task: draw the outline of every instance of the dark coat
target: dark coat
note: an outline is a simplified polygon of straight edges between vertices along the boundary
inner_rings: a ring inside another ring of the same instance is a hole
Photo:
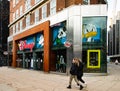
[[[77,64],[73,63],[72,64],[72,65],[70,69],[70,74],[73,75],[77,75],[78,74],[77,71],[78,73],[78,68]]]
[[[77,74],[78,72],[77,76],[78,78],[83,76],[83,68],[84,66],[82,62],[79,63],[78,71]]]

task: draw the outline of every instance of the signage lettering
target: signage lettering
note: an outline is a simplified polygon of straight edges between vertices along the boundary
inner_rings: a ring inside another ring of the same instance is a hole
[[[26,41],[27,40],[23,41],[20,41],[18,45],[20,50],[29,49],[32,51],[33,48],[35,44],[33,43],[31,43],[27,44]]]

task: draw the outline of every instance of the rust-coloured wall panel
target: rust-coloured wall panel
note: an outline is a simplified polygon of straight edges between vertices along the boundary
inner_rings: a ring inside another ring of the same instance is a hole
[[[49,63],[50,55],[49,57],[50,51],[50,31],[49,27],[50,25],[50,21],[47,21],[39,25],[37,25],[37,26],[25,31],[24,32],[17,35],[13,37],[13,57],[12,66],[15,67],[16,67],[16,63],[17,53],[17,41],[21,39],[29,36],[37,33],[43,31],[44,37],[44,70],[45,72],[49,72]]]

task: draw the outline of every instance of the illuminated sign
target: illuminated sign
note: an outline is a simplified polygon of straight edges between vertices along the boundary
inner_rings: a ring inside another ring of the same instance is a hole
[[[87,53],[88,57],[87,55],[87,68],[100,68],[100,50],[88,50]]]
[[[44,45],[44,35],[39,33],[39,34],[36,35],[36,41],[35,48],[42,48]]]
[[[106,19],[107,21],[106,17],[102,16],[104,17],[100,16],[96,16],[92,17],[83,17],[82,26],[82,42],[85,42],[83,43],[88,42],[101,42],[102,40],[102,30],[103,32],[106,28],[107,24],[106,23]]]
[[[23,40],[19,41],[18,46],[19,46],[19,50],[30,49],[32,51],[33,48],[35,44],[33,42],[28,44],[27,45],[26,40],[22,41]]]
[[[56,23],[53,27],[52,25],[53,35],[53,45],[56,46],[60,45],[64,45],[67,39],[67,33],[66,26],[66,22],[62,22],[57,24]]]

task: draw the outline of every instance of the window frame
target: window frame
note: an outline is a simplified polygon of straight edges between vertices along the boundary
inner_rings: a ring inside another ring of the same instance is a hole
[[[56,0],[51,0],[50,5],[50,15],[52,15],[56,14]]]
[[[42,19],[46,18],[47,16],[47,5],[44,5],[42,8]]]
[[[36,9],[35,12],[35,23],[39,21],[39,9]]]
[[[30,15],[27,15],[26,18],[26,27],[30,26]]]

